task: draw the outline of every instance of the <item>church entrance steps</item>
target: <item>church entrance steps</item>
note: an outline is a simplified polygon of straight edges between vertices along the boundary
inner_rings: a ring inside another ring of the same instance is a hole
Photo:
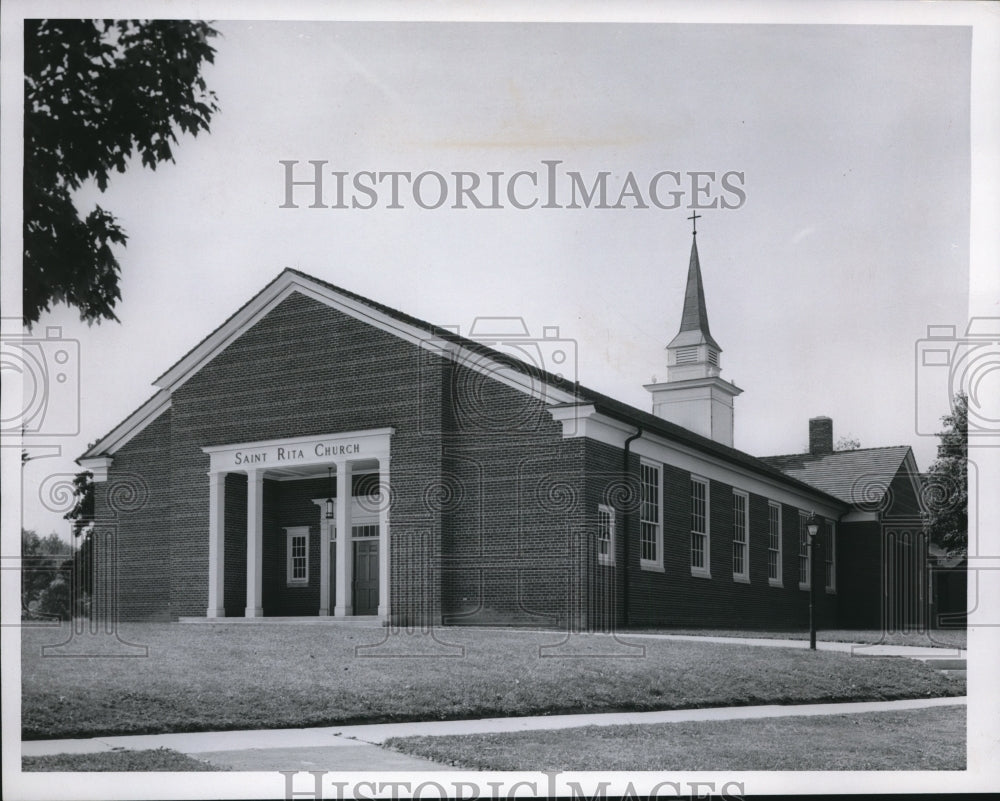
[[[370,627],[382,627],[386,625],[384,619],[376,615],[369,616],[349,616],[345,617],[327,616],[283,616],[211,618],[205,617],[178,617],[178,623],[185,624],[239,625],[256,624],[309,624]]]

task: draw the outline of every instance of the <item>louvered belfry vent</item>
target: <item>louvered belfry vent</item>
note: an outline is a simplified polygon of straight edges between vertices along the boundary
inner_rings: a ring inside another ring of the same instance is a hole
[[[698,347],[685,347],[677,350],[676,361],[677,364],[692,364],[697,361],[698,353]]]
[[[733,400],[743,390],[721,377],[720,355],[722,350],[710,332],[696,236],[694,231],[679,329],[667,346],[667,381],[651,383],[645,387],[652,395],[652,413],[727,446],[733,447]]]

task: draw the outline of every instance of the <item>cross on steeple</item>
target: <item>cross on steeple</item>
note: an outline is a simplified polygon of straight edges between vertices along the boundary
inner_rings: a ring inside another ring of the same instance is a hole
[[[697,214],[695,211],[691,216],[687,218],[692,221],[693,230],[693,234],[695,237],[697,232],[696,229],[696,220],[702,216]]]

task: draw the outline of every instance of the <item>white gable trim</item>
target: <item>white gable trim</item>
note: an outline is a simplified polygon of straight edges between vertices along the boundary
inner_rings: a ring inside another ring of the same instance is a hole
[[[529,395],[549,405],[574,401],[573,394],[461,345],[435,336],[421,327],[406,323],[305,277],[286,270],[241,309],[154,382],[160,391],[84,454],[81,459],[105,453],[114,453],[140,432],[170,406],[171,393],[186,382],[220,353],[293,293],[298,292],[365,323],[489,377],[509,387]]]
[[[93,480],[96,484],[107,481],[109,469],[113,461],[113,457],[101,457],[81,458],[77,460],[81,467],[91,472]]]
[[[141,432],[171,406],[171,394],[165,390],[161,390],[148,400],[109,433],[101,439],[77,460],[82,466],[84,461],[102,454],[114,454]]]
[[[220,353],[294,292],[298,292],[358,320],[490,377],[510,387],[529,394],[549,404],[570,402],[573,398],[572,394],[523,373],[458,344],[437,337],[421,327],[406,323],[323,285],[291,272],[284,272],[250,302],[157,380],[156,386],[172,391],[181,386]]]

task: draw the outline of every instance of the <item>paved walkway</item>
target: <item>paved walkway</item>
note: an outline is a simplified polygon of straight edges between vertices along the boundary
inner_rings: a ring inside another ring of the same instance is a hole
[[[958,647],[922,646],[909,646],[882,644],[867,644],[827,641],[817,641],[817,650],[852,653],[858,656],[883,657],[906,657],[924,660],[966,659],[966,650]],[[807,639],[757,638],[624,632],[617,636],[624,642],[634,638],[648,638],[716,643],[721,644],[808,649],[809,643]]]
[[[123,736],[22,742],[22,756],[73,753],[92,753],[123,749],[134,750],[169,748],[212,763],[238,770],[443,770],[447,767],[378,747],[389,738],[426,735],[499,733],[535,730],[549,730],[596,726],[850,714],[966,705],[965,696],[876,702],[750,706],[644,712],[563,715],[322,727],[303,729],[258,730]]]

